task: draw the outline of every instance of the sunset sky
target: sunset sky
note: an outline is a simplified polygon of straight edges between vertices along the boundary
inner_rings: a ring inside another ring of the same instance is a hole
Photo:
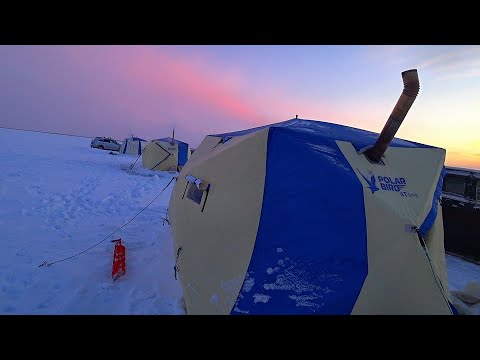
[[[170,136],[174,126],[176,137],[195,147],[209,134],[233,131],[290,119],[297,114],[300,118],[326,121],[380,132],[403,89],[401,71],[417,68],[420,80],[420,92],[396,136],[447,149],[447,165],[480,169],[480,46],[399,46],[295,45],[289,46],[245,45],[183,46],[0,46],[0,126],[88,136],[109,136],[121,139],[132,134],[148,139]]]

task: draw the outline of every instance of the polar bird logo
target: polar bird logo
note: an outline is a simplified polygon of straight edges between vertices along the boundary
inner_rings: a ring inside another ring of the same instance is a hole
[[[376,186],[376,180],[374,175],[372,175],[370,181],[357,169],[357,170],[360,174],[365,180],[369,186],[368,187],[372,192],[372,194],[380,189]]]
[[[382,190],[392,192],[400,192],[401,196],[416,197],[415,194],[402,192],[407,185],[407,181],[405,177],[375,176],[371,171],[367,172],[372,175],[371,176],[370,180],[365,176],[357,169],[360,174],[365,180],[368,185],[367,187],[372,191],[372,194],[378,190]]]

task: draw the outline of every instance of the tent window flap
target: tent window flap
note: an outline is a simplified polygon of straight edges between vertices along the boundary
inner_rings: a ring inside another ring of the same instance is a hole
[[[203,191],[199,190],[195,183],[189,183],[188,186],[187,194],[187,198],[188,198],[198,204],[200,204],[202,199]]]

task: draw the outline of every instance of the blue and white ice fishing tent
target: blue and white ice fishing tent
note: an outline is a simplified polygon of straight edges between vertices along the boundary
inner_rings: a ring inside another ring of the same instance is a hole
[[[443,243],[443,227],[441,207],[439,200],[444,172],[445,150],[415,142],[393,138],[393,133],[380,160],[372,161],[374,151],[384,146],[377,133],[331,123],[296,118],[287,121],[237,132],[207,136],[193,154],[179,175],[171,196],[169,213],[173,231],[176,268],[182,286],[187,314],[451,314],[453,310],[450,304]],[[400,125],[394,121],[386,124],[388,129]],[[394,111],[393,120],[400,116]]]
[[[167,138],[158,139],[158,140],[178,145],[178,152],[177,156],[178,160],[178,165],[183,166],[185,165],[188,160],[190,156],[190,149],[189,144],[176,139],[172,139],[171,137],[167,137]]]
[[[124,139],[119,151],[119,154],[137,155],[137,156],[141,154],[147,143],[147,141],[143,139],[136,137],[129,137],[131,138],[126,138]]]
[[[397,313],[446,314],[451,312],[446,296],[447,282],[443,244],[443,228],[439,200],[442,183],[445,150],[395,138],[384,155],[383,164],[373,164],[359,151],[375,142],[379,134],[340,125],[310,120],[293,119],[285,122],[239,132],[207,136],[182,170],[172,194],[169,209],[175,240],[175,254],[179,253],[177,265],[188,314],[374,314]],[[208,184],[208,190],[200,191],[198,183]],[[419,236],[423,238],[428,248],[423,248]]]
[[[145,148],[144,152],[142,154],[142,165],[150,170],[167,171],[176,171],[180,167],[186,164],[190,156],[190,151],[189,144],[170,137],[167,138],[155,139],[149,142]]]

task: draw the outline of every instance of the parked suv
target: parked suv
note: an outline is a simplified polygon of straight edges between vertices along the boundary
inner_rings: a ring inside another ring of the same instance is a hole
[[[99,137],[97,137],[91,140],[91,147],[94,148],[103,149],[108,150],[119,151],[120,147],[120,143],[115,140],[111,138]]]
[[[480,170],[463,169],[447,167],[447,172],[443,182],[442,193],[442,202],[444,229],[444,236],[445,250],[465,257],[471,259],[480,261]]]

